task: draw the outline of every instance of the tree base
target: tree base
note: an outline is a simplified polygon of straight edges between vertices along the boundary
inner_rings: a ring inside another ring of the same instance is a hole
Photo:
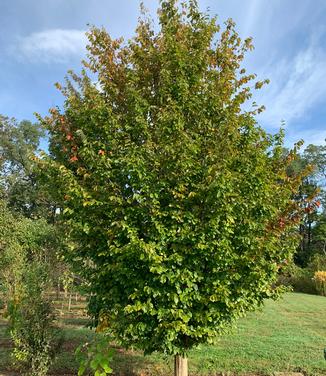
[[[175,355],[174,374],[174,376],[188,376],[188,359],[185,357],[180,356],[182,355]]]

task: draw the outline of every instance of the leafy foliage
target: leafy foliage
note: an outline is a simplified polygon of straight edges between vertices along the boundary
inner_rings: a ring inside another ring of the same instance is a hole
[[[109,340],[105,335],[101,334],[97,334],[96,338],[94,339],[92,343],[86,343],[78,347],[76,351],[76,356],[80,364],[78,372],[78,376],[82,376],[86,372],[89,367],[95,376],[105,376],[112,373],[112,368],[111,370],[110,364],[112,360],[114,352],[108,345]]]
[[[278,279],[278,283],[287,287],[296,292],[300,292],[308,294],[317,294],[316,286],[313,280],[314,272],[307,268],[302,268],[298,266],[294,263],[291,263],[282,268]]]
[[[113,40],[104,29],[92,28],[88,33],[89,58],[80,78],[72,72],[65,88],[58,85],[65,97],[64,110],[51,109],[49,116],[41,120],[50,132],[50,157],[41,159],[40,163],[49,180],[55,182],[54,195],[64,201],[64,215],[72,236],[77,241],[69,257],[78,263],[88,283],[91,295],[90,310],[97,320],[101,314],[108,318],[109,329],[124,346],[136,346],[148,353],[157,350],[172,354],[184,354],[199,343],[211,342],[218,334],[223,332],[239,317],[261,305],[265,298],[277,296],[278,290],[273,288],[280,265],[290,258],[297,244],[294,228],[300,220],[302,209],[292,198],[298,190],[303,175],[288,176],[287,168],[296,157],[297,147],[284,156],[282,144],[283,134],[269,135],[256,123],[255,116],[264,107],[255,107],[245,112],[242,105],[251,99],[252,83],[259,90],[267,81],[256,81],[256,76],[245,72],[241,65],[247,51],[252,49],[251,39],[242,41],[235,30],[233,21],[229,20],[222,31],[216,21],[199,12],[195,1],[189,1],[180,11],[176,1],[161,1],[159,12],[160,29],[156,34],[150,21],[144,16],[138,24],[135,37],[126,43],[121,40]],[[98,78],[96,86],[89,77],[86,68]]]
[[[45,135],[39,124],[33,124],[28,121],[23,121],[19,123],[14,119],[10,119],[0,115],[0,179],[1,195],[2,199],[6,200],[8,207],[12,210],[30,218],[35,218],[44,217],[48,219],[54,216],[55,209],[55,205],[50,202],[45,190],[41,186],[35,170],[35,164],[33,160],[34,155],[38,153],[40,141]]]
[[[314,275],[314,279],[316,286],[316,288],[320,295],[325,296],[326,296],[326,271],[316,271]]]
[[[46,376],[53,357],[60,341],[60,335],[58,330],[53,325],[54,318],[53,309],[49,300],[46,296],[47,288],[46,283],[49,283],[46,265],[34,262],[28,266],[31,268],[24,272],[22,288],[22,293],[19,299],[10,301],[8,312],[9,314],[11,335],[14,345],[13,355],[14,361],[23,371],[25,375],[34,376]]]
[[[294,176],[302,173],[303,170],[310,166],[311,172],[303,179],[297,194],[294,196],[297,201],[301,203],[304,213],[299,226],[299,230],[301,241],[294,258],[297,265],[302,267],[306,267],[316,254],[325,254],[326,237],[325,218],[325,171],[326,167],[325,146],[308,145],[302,154],[295,160],[291,164],[288,168],[288,172],[289,176]]]
[[[4,305],[7,306],[8,300],[20,295],[20,281],[21,281],[26,259],[26,256],[22,245],[17,238],[17,226],[18,226],[16,218],[11,214],[4,202],[0,200],[0,293],[1,293]]]
[[[12,214],[4,203],[0,201],[0,232],[1,236],[0,253],[0,287],[6,315],[9,319],[11,337],[14,345],[13,356],[16,365],[29,375],[38,376],[46,375],[57,344],[60,338],[59,333],[54,327],[53,322],[54,318],[52,306],[46,295],[51,287],[53,273],[51,269],[55,269],[56,258],[55,247],[58,243],[56,236],[55,229],[44,220],[33,220],[20,216]]]

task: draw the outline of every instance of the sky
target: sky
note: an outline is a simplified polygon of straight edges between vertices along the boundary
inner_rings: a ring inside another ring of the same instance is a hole
[[[252,36],[256,48],[246,58],[245,67],[261,79],[269,78],[271,83],[263,88],[255,98],[256,102],[265,105],[266,111],[257,117],[257,121],[270,133],[276,133],[281,126],[285,127],[287,147],[302,138],[306,143],[325,144],[326,128],[326,0],[197,0],[202,11],[208,10],[212,16],[217,14],[221,24],[231,17],[237,24],[236,28],[242,38]],[[55,82],[63,82],[67,71],[72,68],[77,74],[82,67],[81,59],[85,58],[86,31],[90,25],[104,26],[113,37],[132,38],[139,14],[139,0],[0,0],[0,114],[21,120],[26,119],[35,121],[35,112],[45,116],[49,108],[62,104],[63,100],[62,96],[54,86]],[[159,0],[143,0],[145,5],[155,19]]]

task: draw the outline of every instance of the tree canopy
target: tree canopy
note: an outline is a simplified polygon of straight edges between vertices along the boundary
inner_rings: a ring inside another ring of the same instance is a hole
[[[44,128],[43,130],[39,124],[34,124],[26,120],[19,122],[15,119],[11,119],[0,115],[0,182],[1,198],[5,200],[10,209],[29,218],[53,217],[55,206],[49,199],[39,181],[35,169],[36,166],[33,160],[33,156],[39,153],[39,146],[41,138],[45,136]]]
[[[54,108],[42,121],[50,133],[50,155],[39,160],[44,172],[55,184],[56,195],[64,201],[64,216],[73,237],[77,240],[70,256],[78,262],[89,284],[91,293],[90,310],[96,319],[107,320],[111,332],[126,346],[136,346],[148,353],[157,350],[172,354],[184,354],[195,345],[211,341],[230,326],[237,318],[261,305],[265,298],[276,296],[278,292],[274,285],[280,265],[290,259],[297,243],[294,228],[300,220],[301,210],[294,198],[301,180],[301,175],[289,176],[286,170],[296,156],[297,148],[284,155],[282,132],[273,136],[266,133],[257,123],[254,116],[264,109],[254,105],[247,111],[243,105],[250,102],[253,89],[260,89],[267,80],[259,81],[241,67],[245,54],[252,49],[251,39],[241,40],[231,19],[221,29],[216,19],[200,12],[195,1],[190,1],[179,8],[176,0],[160,1],[158,32],[146,15],[140,19],[134,38],[126,42],[112,39],[104,29],[91,28],[88,34],[88,59],[80,77],[72,72],[65,86],[57,85],[65,97],[64,109]]]

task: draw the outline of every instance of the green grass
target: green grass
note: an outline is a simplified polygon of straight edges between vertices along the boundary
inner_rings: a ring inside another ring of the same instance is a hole
[[[326,346],[326,298],[312,295],[289,293],[282,299],[276,302],[268,301],[263,311],[254,313],[239,321],[238,326],[232,333],[223,337],[214,345],[209,346],[203,345],[191,352],[189,356],[190,375],[217,375],[223,373],[242,375],[248,374],[271,375],[275,372],[302,372],[307,376],[316,375],[321,376],[326,374],[326,361],[323,357],[323,350]],[[112,366],[117,375],[141,375],[166,376],[172,373],[172,359],[158,354],[145,357],[138,352],[117,350],[115,360]],[[77,364],[74,358],[73,351],[79,344],[91,339],[94,333],[82,326],[87,320],[83,318],[74,318],[68,317],[61,320],[61,325],[65,334],[65,342],[63,346],[63,350],[54,363],[51,374],[56,375],[67,374],[76,375]],[[10,369],[8,348],[2,349],[0,343],[0,370]],[[0,326],[0,342],[5,337],[4,326]]]
[[[271,374],[278,371],[302,371],[310,375],[326,375],[326,362],[323,357],[323,350],[326,345],[326,299],[322,297],[302,294],[286,294],[283,299],[277,302],[268,301],[262,312],[251,314],[239,322],[238,328],[233,334],[223,337],[216,346],[202,346],[192,352],[191,359],[192,369],[201,374],[209,374],[216,370],[225,371],[230,371],[241,374],[250,373],[258,373]]]

